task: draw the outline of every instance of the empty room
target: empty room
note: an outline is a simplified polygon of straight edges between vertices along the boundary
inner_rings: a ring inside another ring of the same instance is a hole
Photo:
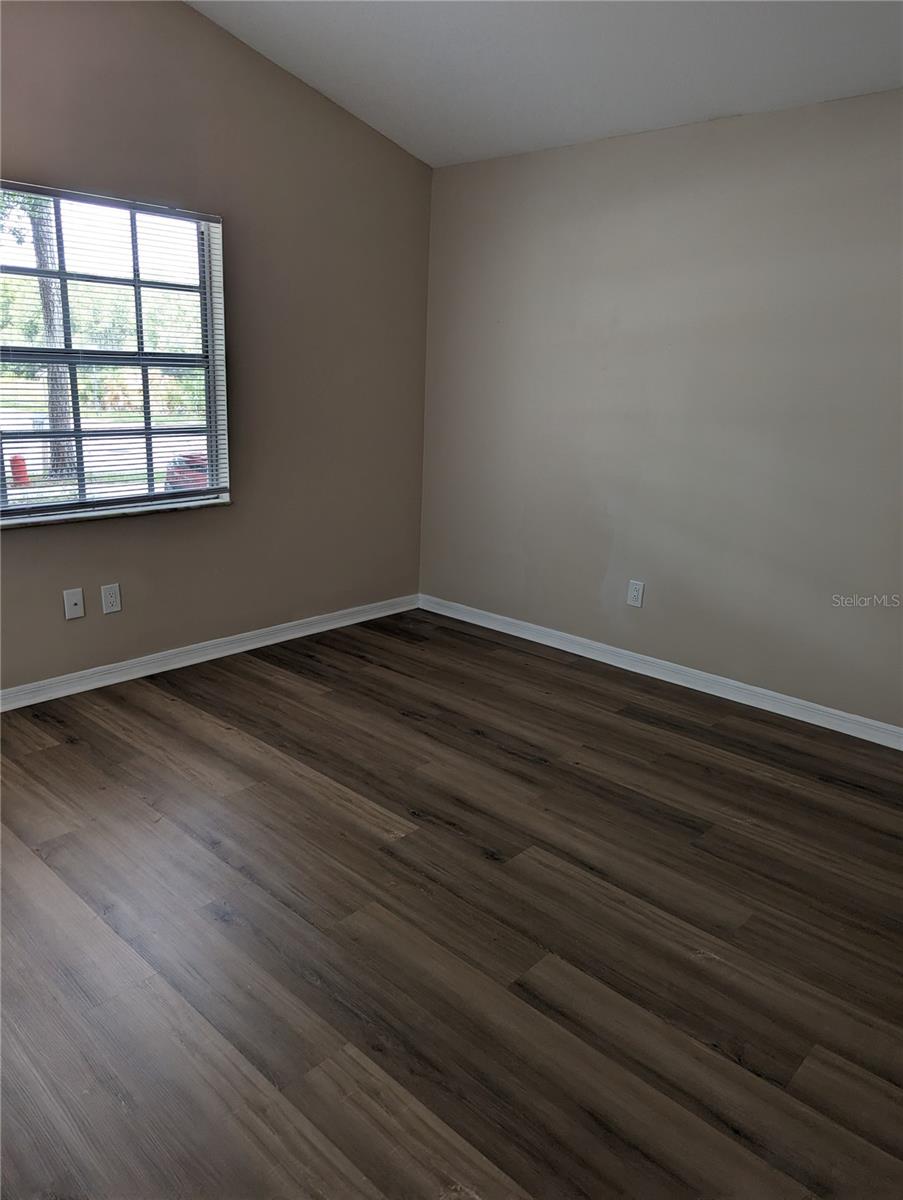
[[[5,1200],[902,1200],[903,1165],[903,3],[545,0],[0,0],[0,573],[2,585],[2,1195]]]

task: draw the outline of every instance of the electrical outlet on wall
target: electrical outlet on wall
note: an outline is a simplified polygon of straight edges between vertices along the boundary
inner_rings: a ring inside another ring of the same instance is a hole
[[[643,581],[631,580],[628,582],[627,597],[627,604],[636,607],[643,607],[645,585]]]
[[[102,610],[104,614],[114,613],[121,611],[122,606],[121,602],[120,585],[116,583],[101,585],[101,592]]]

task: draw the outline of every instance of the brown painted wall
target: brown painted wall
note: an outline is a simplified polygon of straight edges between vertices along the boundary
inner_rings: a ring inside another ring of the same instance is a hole
[[[3,683],[4,687],[418,590],[425,312],[430,169],[181,3],[4,3],[2,11],[2,171],[6,178],[218,213],[223,219],[233,506],[8,531],[3,538]],[[61,590],[83,585],[88,616],[68,624],[63,618]],[[116,579],[122,584],[124,611],[101,616],[98,587]]]
[[[903,723],[902,609],[834,606],[833,594],[901,593],[901,93],[888,93],[787,111],[720,121],[439,170],[433,188],[422,574],[422,591],[881,720]],[[630,577],[648,584],[643,610],[624,604]]]

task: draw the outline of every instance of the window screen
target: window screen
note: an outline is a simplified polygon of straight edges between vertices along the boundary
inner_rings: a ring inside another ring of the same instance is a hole
[[[229,499],[222,285],[221,227],[218,218],[3,182],[0,203],[0,522],[11,525],[223,502]]]

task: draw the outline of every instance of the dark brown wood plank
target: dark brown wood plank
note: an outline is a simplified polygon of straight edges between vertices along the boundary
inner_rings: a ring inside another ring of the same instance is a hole
[[[74,895],[61,879],[8,829],[4,827],[2,838],[3,879],[2,884],[2,922],[5,948],[16,943],[20,956],[59,993],[66,1003],[89,1008],[101,1003],[153,975],[153,969],[112,932],[99,916]]]
[[[617,1183],[638,1195],[676,1194],[733,1195],[735,1200],[806,1196],[806,1190],[666,1096],[594,1049],[553,1020],[545,1017],[376,903],[342,922],[352,938],[394,965],[429,998],[430,1006],[440,1013],[455,1009],[462,1035],[496,1047],[513,1058],[529,1064],[538,1086],[561,1092],[592,1117],[622,1170]]]
[[[524,975],[513,991],[613,1059],[630,1068],[711,1125],[730,1133],[756,1154],[818,1195],[863,1195],[891,1200],[903,1193],[903,1163],[769,1083],[750,1077],[747,1072],[561,959],[550,955]],[[815,1082],[803,1064],[797,1074],[801,1084]]]
[[[586,872],[543,851],[531,849],[504,867],[534,891],[563,925],[566,917],[592,919],[599,941],[589,972],[619,988],[647,989],[648,1005],[670,1013],[671,1022],[694,1030],[697,1037],[744,1064],[776,1082],[786,1082],[785,1069],[795,1053],[820,1041],[896,1084],[903,1084],[903,1044],[894,1025],[861,1009],[841,997],[809,984],[792,974],[769,967],[730,943],[684,923],[655,907],[621,893]],[[778,1070],[772,1075],[767,1067],[771,1061]]]
[[[478,1197],[482,1200],[528,1200],[527,1193],[401,1086],[368,1057],[349,1044],[307,1075],[303,1103],[319,1126],[350,1156],[356,1157],[387,1198],[403,1200],[410,1196]]]
[[[17,711],[4,719],[4,1197],[79,1200],[311,1200],[814,1200],[894,1200],[903,1193],[903,758],[889,750],[433,614],[415,611]]]
[[[841,1125],[856,1131],[876,1146],[880,1146],[899,1159],[903,1159],[903,1091],[821,1046],[815,1046],[788,1085],[788,1091],[813,1108],[828,1115]]]
[[[197,1200],[245,1200],[249,1197],[315,1197],[319,1200],[379,1200],[380,1192],[346,1157],[159,977],[151,978],[86,1013],[63,1004],[51,991],[42,990],[37,1004],[29,961],[13,947],[4,954],[4,1197],[89,1197],[93,1200],[149,1200],[188,1195]]]
[[[547,1200],[606,1200],[620,1194],[611,1177],[621,1170],[600,1141],[598,1126],[577,1108],[566,1109],[514,1066],[499,1062],[487,1045],[474,1046],[462,1038],[454,1020],[450,1025],[413,993],[409,980],[393,966],[381,963],[352,940],[337,940],[338,929],[326,935],[255,887],[243,888],[224,903],[207,906],[206,915],[232,941],[358,1048],[379,1063],[395,1080],[532,1195]],[[304,1106],[306,1089],[295,1097]]]

